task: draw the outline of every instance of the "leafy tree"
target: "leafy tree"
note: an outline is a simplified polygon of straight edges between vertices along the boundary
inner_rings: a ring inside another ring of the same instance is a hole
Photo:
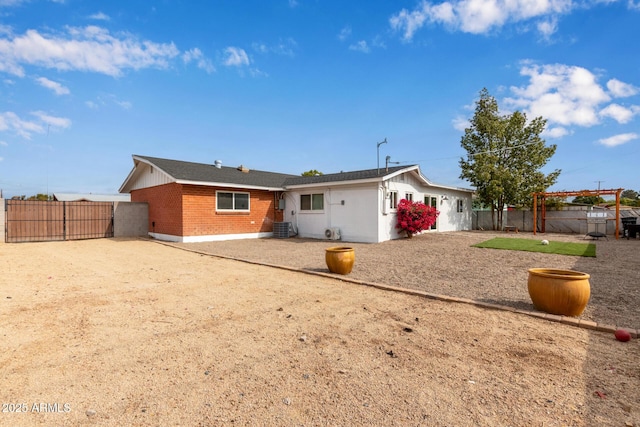
[[[627,190],[622,191],[620,196],[621,198],[632,199],[638,199],[639,197],[638,192],[635,192],[637,191],[627,189]]]
[[[397,207],[397,222],[395,227],[405,232],[410,239],[415,234],[428,229],[435,223],[440,212],[433,207],[420,202],[413,202],[405,199],[401,199]]]
[[[545,198],[545,204],[546,208],[558,209],[562,208],[565,204],[563,199],[559,197],[547,197],[549,198]]]
[[[323,173],[314,169],[310,170],[302,173],[301,175],[304,176],[319,176],[323,175]]]
[[[620,204],[624,206],[639,207],[640,207],[640,199],[622,198],[621,196],[620,200]]]
[[[510,205],[530,205],[533,192],[542,192],[555,183],[561,171],[556,170],[547,175],[539,171],[556,152],[556,145],[545,146],[545,140],[540,137],[546,125],[546,120],[541,117],[528,121],[525,114],[518,111],[507,115],[500,115],[497,101],[489,93],[486,88],[481,91],[470,127],[466,129],[460,143],[467,153],[466,159],[460,158],[461,178],[467,180],[476,187],[476,194],[479,201],[486,206],[491,206],[493,229],[502,229],[504,207]]]
[[[572,200],[572,204],[573,203],[579,204],[594,205],[606,202],[605,201],[602,197],[598,196],[577,196]]]
[[[38,194],[34,196],[30,196],[27,200],[32,201],[48,201],[53,199],[52,197],[46,194],[38,193]]]

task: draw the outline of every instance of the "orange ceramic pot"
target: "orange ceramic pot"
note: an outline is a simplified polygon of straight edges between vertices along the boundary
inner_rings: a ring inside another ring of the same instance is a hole
[[[529,269],[528,290],[531,299],[536,309],[552,314],[571,316],[579,316],[585,308],[590,298],[590,285],[589,281],[590,275],[586,273],[570,270],[539,268]]]
[[[353,248],[349,247],[331,247],[326,249],[325,260],[330,272],[345,275],[351,273],[355,260],[355,253]]]

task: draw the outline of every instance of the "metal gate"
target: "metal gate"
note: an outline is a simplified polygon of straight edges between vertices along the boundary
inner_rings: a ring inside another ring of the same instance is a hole
[[[113,237],[114,202],[68,202],[44,201],[5,200],[5,207],[6,220],[5,229],[5,242],[9,243],[26,242],[90,239]]]

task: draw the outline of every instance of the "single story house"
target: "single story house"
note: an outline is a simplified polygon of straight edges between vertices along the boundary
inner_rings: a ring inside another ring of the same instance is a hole
[[[146,202],[149,206],[149,235],[157,239],[182,242],[193,242],[250,238],[270,237],[274,235],[274,225],[280,230],[286,224],[286,232],[301,237],[373,243],[404,237],[395,229],[397,204],[402,198],[423,202],[440,210],[438,220],[429,232],[471,230],[471,190],[435,184],[423,176],[418,165],[402,166],[311,176],[303,176],[251,170],[243,166],[235,167],[222,166],[221,161],[207,164],[133,155],[134,166],[120,188],[120,193],[130,193],[132,202]]]

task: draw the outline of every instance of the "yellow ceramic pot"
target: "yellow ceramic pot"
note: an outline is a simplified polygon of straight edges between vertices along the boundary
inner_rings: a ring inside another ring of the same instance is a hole
[[[330,271],[330,272],[345,275],[351,273],[355,260],[355,253],[353,248],[349,247],[331,247],[326,249],[326,263]]]
[[[570,270],[542,268],[533,268],[529,270],[528,287],[529,294],[534,306],[539,310],[552,314],[571,316],[579,316],[585,308],[590,298],[590,285],[589,281],[590,275],[586,273]]]

